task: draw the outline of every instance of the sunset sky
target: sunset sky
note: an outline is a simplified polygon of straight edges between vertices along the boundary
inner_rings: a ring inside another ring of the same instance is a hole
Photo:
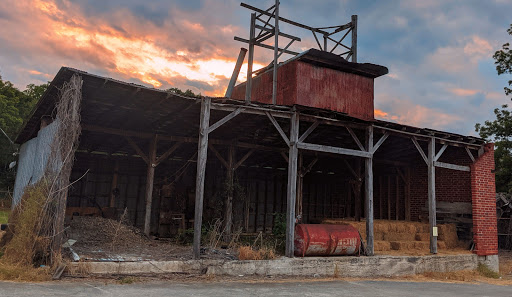
[[[74,67],[88,72],[158,88],[176,87],[214,96],[223,94],[242,43],[232,40],[235,35],[247,38],[250,11],[239,6],[240,1],[222,0],[25,0],[0,0],[0,75],[22,89],[29,83],[39,84],[51,80],[61,66]],[[281,0],[281,16],[317,27],[337,25],[349,22],[352,14],[359,15],[358,46],[358,61],[383,65],[389,67],[389,74],[376,80],[375,106],[377,117],[406,124],[474,135],[474,124],[492,118],[492,109],[511,101],[504,95],[503,88],[509,78],[497,76],[491,55],[511,38],[505,31],[511,22],[512,1],[503,0],[471,1],[405,0],[401,1],[311,0]],[[282,24],[283,31],[304,38],[293,49],[298,52],[313,47],[316,43],[310,32],[301,31]],[[258,48],[255,59],[258,68],[272,61],[272,52]],[[247,1],[250,4],[262,8],[268,8],[273,1]],[[241,79],[245,78],[246,66],[241,72]]]

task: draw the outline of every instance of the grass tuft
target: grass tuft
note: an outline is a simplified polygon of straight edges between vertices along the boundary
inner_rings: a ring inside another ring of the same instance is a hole
[[[500,278],[500,274],[496,272],[491,270],[487,265],[479,263],[477,269],[480,275],[489,278],[498,279]]]

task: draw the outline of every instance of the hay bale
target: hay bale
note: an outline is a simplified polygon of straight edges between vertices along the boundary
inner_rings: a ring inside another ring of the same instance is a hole
[[[444,241],[438,240],[437,243],[437,247],[440,249],[447,249],[447,246],[445,242]]]
[[[415,240],[418,241],[430,241],[430,234],[428,233],[416,233],[415,236]]]
[[[418,223],[416,226],[416,232],[419,233],[429,233],[430,231],[430,227],[428,223]]]
[[[455,248],[461,245],[460,244],[457,234],[456,224],[440,224],[442,225],[438,225],[438,229],[439,233],[438,239],[444,241],[446,245],[447,248]]]
[[[386,241],[381,241],[379,240],[374,242],[374,250],[377,251],[387,251],[391,250],[391,246],[390,242]]]
[[[400,233],[392,232],[394,233],[390,233],[384,234],[384,240],[389,241],[414,241],[415,239],[415,234],[413,233]]]

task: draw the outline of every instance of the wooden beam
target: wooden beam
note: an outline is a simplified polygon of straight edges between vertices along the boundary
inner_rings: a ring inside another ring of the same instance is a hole
[[[352,34],[352,45],[351,49],[352,57],[352,62],[357,62],[357,32],[358,28],[357,23],[358,18],[357,15],[353,15],[351,16]]]
[[[389,133],[387,132],[386,131],[383,135],[374,146],[372,152],[371,150],[372,154],[376,152],[378,149],[384,142],[389,136]]]
[[[295,211],[297,183],[297,170],[298,148],[299,120],[298,112],[295,112],[291,119],[290,138],[289,153],[288,172],[287,195],[287,203],[286,226],[286,231],[285,254],[288,257],[294,257],[294,242],[295,220]]]
[[[302,217],[303,201],[303,180],[304,174],[303,169],[303,155],[301,151],[299,151],[298,154],[298,168],[297,189],[297,195],[296,210],[295,214],[296,218],[301,219]]]
[[[279,124],[272,115],[268,112],[265,113],[270,120],[281,136],[285,142],[288,146],[290,145],[290,141],[285,132],[284,132]]]
[[[347,160],[344,158],[343,160],[345,164],[351,173],[354,177],[354,178],[359,179],[361,178],[355,171]]]
[[[154,180],[154,175],[156,164],[155,165],[156,157],[156,153],[158,138],[155,134],[150,142],[148,158],[149,162],[147,164],[147,171],[145,201],[146,209],[145,209],[144,232],[149,237],[150,229],[151,218],[152,206],[153,188]]]
[[[346,127],[347,130],[352,137],[353,139],[354,140],[361,151],[365,151],[365,149],[363,145],[361,143],[357,136],[350,127]]]
[[[448,144],[444,144],[436,155],[435,154],[434,161],[437,161],[442,155],[448,146]]]
[[[355,205],[354,210],[354,217],[355,221],[361,221],[362,212],[361,205],[361,194],[362,182],[361,178],[357,178],[355,182],[354,184],[353,182],[354,196],[354,201]],[[361,176],[361,166],[360,159],[356,159],[356,164],[355,168],[356,174],[357,176]]]
[[[148,157],[139,147],[132,139],[126,136],[125,137],[125,138],[130,145],[137,153],[145,162],[146,164],[150,164],[150,161]]]
[[[434,227],[437,228],[436,223],[436,204],[435,181],[435,167],[434,163],[435,153],[435,139],[431,138],[428,144],[428,198],[429,212],[430,234],[430,252],[433,254],[437,254],[437,236],[434,236]]]
[[[411,139],[413,143],[422,157],[426,164],[428,165],[428,161],[427,157],[424,152],[420,145],[419,144],[416,138],[417,137],[412,137]]]
[[[400,205],[399,204],[399,176],[397,175],[395,179],[395,186],[396,190],[395,201],[395,219],[398,220],[399,220]]]
[[[219,161],[223,164],[226,169],[230,168],[229,164],[228,163],[222,156],[213,146],[213,145],[209,143],[208,146],[208,148],[212,151]]]
[[[289,159],[285,152],[282,152],[280,153],[281,155],[288,164],[289,160]]]
[[[250,156],[254,153],[255,149],[252,149],[244,155],[244,156],[234,165],[233,170],[239,169],[237,168],[242,165]]]
[[[248,42],[249,46],[248,52],[247,75],[246,83],[245,98],[245,103],[248,104],[251,102],[252,88],[253,63],[254,56],[255,36],[256,13],[251,13],[250,24],[249,40],[245,40],[244,42]],[[236,36],[235,39],[236,41]]]
[[[301,175],[304,176],[312,170],[313,166],[317,163],[318,159],[318,157],[315,157],[315,159],[313,159],[307,167],[302,169],[301,171]]]
[[[235,117],[239,114],[245,109],[243,108],[237,108],[229,114],[224,117],[209,127],[208,133],[214,132],[213,131],[229,121]]]
[[[316,121],[300,136],[299,141],[299,142],[303,142],[316,128],[320,123],[320,121]]]
[[[157,158],[156,159],[155,163],[157,167],[161,162],[162,162],[168,158],[171,154],[183,144],[183,142],[178,142],[176,143],[164,153],[159,157]]]
[[[367,253],[370,257],[374,255],[374,228],[373,224],[374,216],[373,183],[373,158],[371,157],[365,159],[365,211],[366,223],[367,245]],[[369,126],[367,129],[366,145],[366,149],[369,153],[373,151],[373,126]]]
[[[233,145],[229,147],[228,154],[228,159],[227,173],[226,180],[228,185],[227,188],[227,192],[225,206],[225,211],[224,222],[225,226],[224,229],[226,241],[231,240],[232,229],[233,219],[233,210],[234,180],[234,164],[235,152],[235,148]]]
[[[382,176],[380,176],[378,177],[379,187],[379,219],[381,219],[382,220],[384,216],[383,207],[384,207],[383,202],[384,195],[383,191],[383,185]]]
[[[464,166],[452,164],[442,162],[434,161],[434,166],[443,168],[455,170],[462,171],[470,172],[471,171],[469,166]]]
[[[297,145],[299,149],[329,153],[354,156],[368,158],[372,157],[372,154],[368,152],[349,149],[335,147],[315,144],[300,142]]]
[[[197,170],[196,181],[195,202],[194,229],[193,254],[195,259],[200,259],[200,253],[201,237],[203,206],[205,177],[208,145],[208,136],[211,99],[209,98],[204,98],[201,103],[200,123],[197,160]]]
[[[473,163],[475,162],[475,159],[469,148],[466,146],[465,149],[468,155]]]
[[[411,182],[411,178],[410,169],[408,166],[405,170],[406,174],[405,193],[405,220],[407,221],[411,221],[411,203],[410,198]]]
[[[119,161],[117,158],[115,161],[113,176],[111,184],[111,190],[110,194],[111,196],[110,203],[110,207],[115,207],[115,202],[116,194],[115,196],[114,191],[118,186],[119,167]]]
[[[387,176],[387,219],[390,220],[391,220],[391,176]]]

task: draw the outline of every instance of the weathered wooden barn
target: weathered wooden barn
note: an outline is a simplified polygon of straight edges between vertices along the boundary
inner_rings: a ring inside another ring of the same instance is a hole
[[[310,50],[281,64],[278,71],[277,104],[272,106],[272,69],[253,77],[251,103],[244,103],[245,85],[236,86],[231,98],[189,98],[173,93],[107,78],[66,67],[61,68],[16,139],[22,146],[18,173],[32,171],[27,160],[33,157],[25,148],[48,130],[60,86],[77,73],[83,80],[81,116],[82,132],[70,180],[77,180],[70,189],[67,202],[67,214],[117,216],[126,209],[131,223],[152,235],[171,236],[176,229],[195,228],[194,254],[199,256],[201,222],[217,218],[223,219],[228,233],[241,227],[244,233],[271,232],[277,213],[287,214],[286,255],[293,256],[294,225],[298,222],[311,223],[327,218],[366,219],[368,252],[373,255],[373,219],[414,221],[429,220],[431,253],[437,253],[436,225],[440,222],[457,222],[460,236],[473,239],[477,255],[497,255],[497,244],[493,146],[476,137],[404,125],[374,119],[374,79],[387,73],[387,68],[378,65],[349,62],[331,53]],[[19,198],[27,181],[18,178],[15,199]]]

